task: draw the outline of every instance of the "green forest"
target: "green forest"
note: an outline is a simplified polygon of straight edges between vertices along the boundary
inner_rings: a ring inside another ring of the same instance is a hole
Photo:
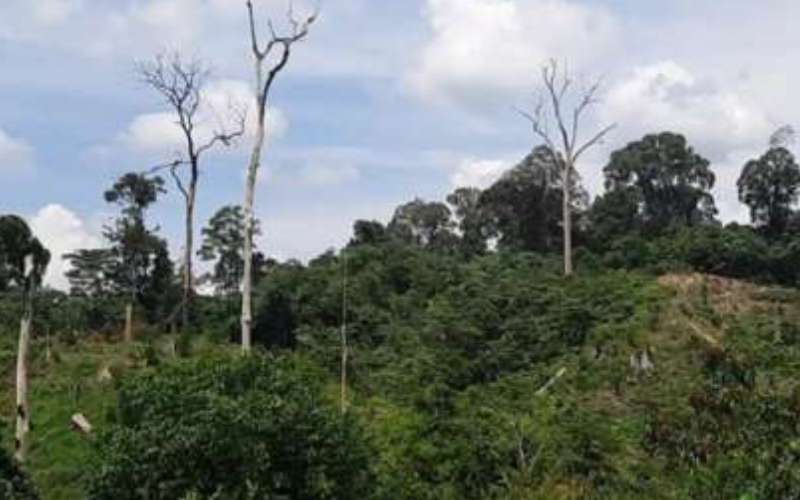
[[[242,215],[239,206],[222,207],[203,229],[199,256],[212,262],[214,295],[195,295],[185,330],[174,313],[181,300],[180,276],[146,214],[164,188],[160,178],[126,174],[101,195],[120,210],[114,225],[107,228],[108,247],[80,251],[72,256],[71,294],[43,288],[32,295],[30,451],[24,466],[4,457],[2,488],[12,498],[428,498],[793,498],[800,495],[800,393],[796,384],[800,344],[800,243],[795,210],[800,170],[789,150],[776,145],[743,167],[738,190],[753,216],[753,225],[718,224],[710,189],[715,181],[708,164],[680,135],[667,132],[647,136],[614,153],[605,168],[607,191],[588,206],[579,181],[574,182],[575,274],[562,275],[559,171],[549,150],[540,146],[486,190],[462,187],[442,201],[413,200],[399,206],[390,222],[355,220],[351,243],[307,262],[277,262],[255,253],[254,352],[242,357],[239,346]],[[10,382],[16,357],[16,328],[25,306],[23,298],[47,264],[48,253],[18,216],[0,218],[3,362]],[[70,428],[75,413],[91,422],[89,434]],[[126,305],[133,304],[132,337],[124,340]],[[24,255],[35,255],[35,270],[26,279]],[[13,384],[7,384],[7,408],[13,408]],[[6,412],[9,435],[14,415]]]
[[[272,91],[303,42],[312,43],[319,10],[303,18],[290,9],[285,31],[258,22],[251,2],[246,2],[257,93],[251,122],[235,112],[235,126],[202,138],[196,133],[206,67],[181,56],[160,56],[135,68],[144,86],[175,115],[187,147],[176,160],[132,170],[84,193],[101,201],[112,216],[103,227],[101,244],[59,256],[45,246],[21,211],[0,214],[0,367],[4,375],[1,396],[0,499],[35,500],[272,500],[783,499],[800,498],[800,167],[792,152],[795,131],[786,125],[764,140],[763,152],[741,165],[735,192],[750,214],[750,223],[721,223],[714,196],[717,179],[713,163],[698,152],[691,136],[672,130],[654,130],[618,148],[603,160],[604,191],[591,197],[579,174],[584,154],[605,139],[616,124],[587,131],[583,114],[601,103],[599,83],[583,91],[555,60],[541,69],[542,103],[513,117],[531,132],[530,152],[486,187],[462,186],[441,199],[400,199],[390,220],[354,220],[349,242],[306,261],[271,257],[269,225],[254,215],[257,174],[268,158]],[[203,178],[205,154],[242,139],[246,123],[255,123],[252,154],[244,172],[245,196],[218,207],[210,219],[196,222],[195,208],[214,186]],[[182,256],[173,252],[154,212],[174,195],[186,220]],[[61,256],[68,261],[69,290],[52,289],[43,281],[49,265]]]

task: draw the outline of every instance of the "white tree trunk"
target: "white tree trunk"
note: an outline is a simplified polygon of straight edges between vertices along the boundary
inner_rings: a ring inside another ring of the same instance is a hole
[[[16,382],[16,429],[15,456],[17,460],[21,462],[25,460],[27,452],[28,442],[28,434],[30,430],[30,411],[28,399],[28,355],[30,342],[31,326],[31,317],[26,315],[21,321],[17,363]]]
[[[573,273],[572,248],[572,235],[571,192],[570,187],[571,179],[572,163],[569,161],[565,163],[563,179],[563,219],[564,267],[564,272],[565,276],[571,276]]]
[[[252,345],[252,271],[254,206],[255,190],[258,170],[260,166],[261,157],[266,133],[264,113],[260,111],[254,146],[248,169],[246,182],[244,212],[244,242],[243,255],[244,265],[242,281],[241,341],[242,349],[245,353],[250,352]],[[259,76],[259,85],[261,80]]]

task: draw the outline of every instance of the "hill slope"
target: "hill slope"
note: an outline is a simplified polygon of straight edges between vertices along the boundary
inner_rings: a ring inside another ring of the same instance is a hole
[[[536,262],[486,260],[466,266],[432,265],[394,290],[374,290],[387,282],[371,264],[354,265],[351,330],[350,407],[366,427],[375,453],[376,498],[740,498],[781,498],[798,496],[800,405],[795,382],[800,374],[800,293],[701,274],[671,274],[655,278],[634,273],[594,272],[567,282]],[[176,363],[165,338],[132,347],[99,341],[54,345],[48,361],[42,344],[37,345],[33,376],[34,431],[29,468],[46,499],[81,498],[81,474],[91,453],[91,441],[68,428],[70,415],[82,411],[99,430],[112,425],[116,402],[114,378],[127,377],[160,363]],[[326,317],[325,306],[336,307],[336,266],[307,268],[298,283],[314,283],[316,300],[291,303],[299,354],[330,370],[330,404],[336,404],[339,353],[336,316]],[[203,342],[191,350],[194,356],[230,348]],[[310,289],[281,289],[298,301]],[[277,287],[288,277],[276,276]]]

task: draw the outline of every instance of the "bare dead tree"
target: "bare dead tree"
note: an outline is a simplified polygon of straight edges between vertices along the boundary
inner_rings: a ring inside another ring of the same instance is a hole
[[[204,101],[203,90],[210,72],[204,63],[196,59],[184,61],[177,52],[167,56],[161,54],[156,56],[153,61],[137,64],[137,72],[142,81],[161,95],[176,117],[176,124],[182,132],[185,142],[184,152],[176,152],[173,160],[153,168],[151,172],[167,168],[185,202],[185,237],[182,273],[182,284],[183,294],[180,306],[183,330],[188,327],[189,313],[194,287],[192,265],[194,242],[194,217],[202,155],[218,146],[229,146],[244,133],[245,117],[243,110],[230,109],[235,125],[233,130],[226,130],[222,120],[218,120],[218,128],[209,134],[200,128]]]
[[[554,153],[562,174],[563,206],[563,222],[564,274],[569,277],[573,272],[572,251],[572,212],[571,185],[578,159],[588,150],[601,142],[606,135],[615,128],[616,124],[605,126],[582,142],[580,138],[581,121],[592,106],[597,104],[601,83],[599,79],[584,89],[576,88],[573,80],[566,69],[560,71],[556,60],[551,60],[542,70],[543,94],[532,112],[519,111],[531,123],[533,133]],[[551,123],[555,124],[556,133],[551,133]]]
[[[254,144],[247,172],[244,209],[245,224],[244,247],[243,251],[244,265],[242,285],[241,338],[243,352],[249,352],[252,344],[252,266],[255,188],[267,131],[266,127],[267,105],[272,87],[277,77],[289,62],[293,45],[306,38],[310,27],[318,17],[318,7],[309,16],[302,18],[297,17],[290,2],[287,14],[289,29],[287,34],[278,34],[271,20],[268,22],[269,38],[264,46],[259,42],[253,5],[251,0],[246,0],[252,53],[254,59],[257,109],[257,125]]]

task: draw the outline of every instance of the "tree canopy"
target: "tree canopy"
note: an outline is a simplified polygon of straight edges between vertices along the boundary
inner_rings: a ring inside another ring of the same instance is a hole
[[[745,165],[737,182],[739,200],[750,208],[751,219],[754,225],[764,228],[771,235],[780,235],[785,231],[790,221],[800,188],[800,169],[792,153],[784,147],[772,147],[767,152],[757,159],[750,160]]]
[[[25,220],[15,215],[0,215],[0,292],[6,291],[12,288],[25,286],[26,257],[30,260],[33,266],[31,275],[35,284],[40,284],[43,278],[51,257],[49,252],[33,234]]]
[[[710,162],[695,152],[682,135],[670,132],[662,132],[645,136],[612,153],[609,163],[605,166],[606,188],[609,193],[631,190],[624,195],[617,195],[612,198],[630,207],[630,198],[635,195],[638,207],[638,217],[644,230],[656,233],[674,225],[694,226],[712,221],[717,212],[711,192],[715,182],[715,176],[710,167]]]

